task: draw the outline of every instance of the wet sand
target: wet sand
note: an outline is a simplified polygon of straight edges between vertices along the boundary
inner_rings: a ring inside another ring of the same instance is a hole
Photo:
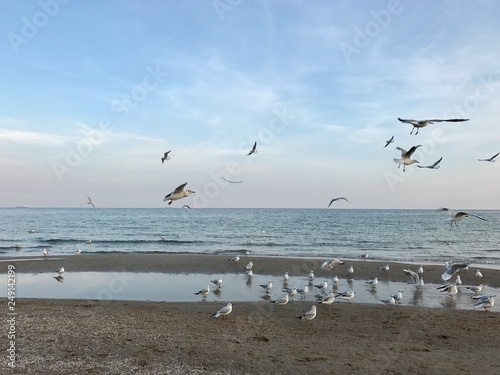
[[[295,318],[311,308],[312,302],[293,302],[281,307],[265,301],[235,303],[231,314],[225,318],[210,317],[226,302],[198,302],[188,303],[17,299],[16,304],[16,374],[291,374],[444,374],[498,373],[500,340],[498,334],[500,316],[499,312],[467,311],[400,306],[371,305],[338,303],[330,306],[319,306],[317,317],[309,323]],[[343,276],[349,264],[354,264],[356,278],[365,279],[378,274],[377,268],[388,263],[392,267],[386,276],[392,281],[406,281],[410,279],[401,271],[406,265],[390,262],[350,261],[333,271],[317,271],[324,259],[300,259],[243,257],[237,266],[229,263],[226,256],[209,256],[117,254],[89,255],[80,254],[43,260],[15,261],[11,259],[0,263],[1,272],[5,274],[8,264],[14,264],[17,272],[50,272],[63,265],[67,271],[97,271],[219,273],[240,272],[250,258],[254,263],[254,272],[280,276],[286,270],[291,275],[303,276],[313,269],[318,277]],[[439,283],[443,267],[439,265],[424,265],[426,281]],[[500,271],[483,268],[484,284],[498,287]],[[475,275],[476,267],[461,275],[465,284],[478,284]],[[10,374],[4,358],[0,364],[0,374]],[[7,322],[0,334],[1,342],[7,343]],[[7,310],[5,298],[2,303]]]
[[[84,272],[88,271],[101,272],[143,272],[178,273],[205,273],[209,274],[242,273],[247,262],[251,260],[254,264],[253,273],[280,276],[287,272],[292,276],[306,276],[312,269],[317,277],[324,278],[330,278],[334,275],[345,277],[348,266],[353,265],[355,271],[352,278],[366,280],[374,276],[382,276],[389,281],[407,282],[411,279],[403,272],[404,268],[418,269],[419,264],[406,264],[397,262],[364,260],[346,260],[345,265],[339,266],[332,271],[324,271],[319,269],[325,259],[268,257],[241,256],[240,260],[236,265],[229,262],[230,255],[184,255],[156,254],[85,254],[42,257],[30,257],[16,258],[0,257],[0,274],[7,272],[7,264],[15,264],[17,273],[33,273],[52,272],[63,265],[67,272]],[[465,285],[477,285],[481,282],[487,286],[500,287],[500,270],[484,268],[479,266],[472,266],[468,271],[459,273]],[[424,264],[424,278],[426,283],[442,284],[441,275],[445,266],[432,264]],[[484,276],[482,280],[476,279],[475,274],[477,269],[481,269]],[[390,272],[382,273],[378,268],[390,264]]]

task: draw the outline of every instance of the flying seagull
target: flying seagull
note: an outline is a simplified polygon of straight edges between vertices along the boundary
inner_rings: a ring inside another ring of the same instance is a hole
[[[88,198],[87,204],[92,205],[92,206],[94,209],[95,211],[95,206],[93,202],[89,196],[85,196]]]
[[[444,281],[447,281],[451,279],[454,274],[468,268],[468,264],[464,263],[460,264],[451,264],[447,263],[445,263],[445,269],[442,274],[441,277]]]
[[[420,120],[406,119],[398,118],[399,121],[403,123],[407,123],[413,125],[412,132],[411,130],[410,135],[412,134],[415,129],[417,129],[416,133],[414,134],[417,135],[420,127],[421,128],[422,128],[430,124],[432,124],[436,122],[461,122],[470,120],[468,119],[438,119],[424,120]]]
[[[443,157],[440,158],[440,159],[433,164],[428,166],[423,166],[417,165],[418,168],[422,168],[435,169],[439,169],[440,167],[439,163],[442,161]]]
[[[500,152],[491,157],[487,159],[477,159],[480,161],[495,162],[495,158],[500,154]]]
[[[386,143],[384,147],[385,148],[390,144],[394,142],[394,136],[393,136],[387,141],[386,142]]]
[[[256,150],[257,144],[257,142],[255,142],[252,149],[247,155],[248,155],[256,154],[257,152],[257,148]]]
[[[327,208],[329,208],[333,202],[340,200],[344,200],[350,203],[352,203],[349,200],[344,197],[336,197],[338,198],[333,198],[330,202]]]
[[[240,181],[234,181],[228,180],[224,177],[222,177],[223,180],[229,183],[236,184],[244,182],[242,181],[244,180]]]
[[[450,219],[449,217],[450,223],[450,230],[453,225],[458,226],[457,222],[468,216],[472,216],[484,221],[488,221],[486,219],[474,214],[461,211],[462,212],[455,212],[455,211],[448,208],[440,208],[439,211],[447,211],[450,215]]]
[[[412,154],[417,150],[417,148],[423,146],[421,145],[417,145],[412,147],[408,151],[402,148],[398,147],[396,147],[396,149],[401,151],[401,159],[399,159],[393,158],[394,162],[398,164],[398,169],[402,164],[403,166],[403,172],[405,172],[405,166],[410,165],[415,163],[419,163],[419,161],[414,159],[411,159]]]
[[[195,192],[190,190],[184,191],[184,188],[187,184],[187,182],[179,186],[172,192],[165,196],[165,197],[162,202],[169,200],[171,201],[167,204],[170,205],[174,200],[178,200],[186,197]]]
[[[170,160],[169,152],[170,154],[171,150],[170,150],[166,152],[165,152],[163,157],[161,158],[162,162],[162,165],[166,159],[167,161]]]

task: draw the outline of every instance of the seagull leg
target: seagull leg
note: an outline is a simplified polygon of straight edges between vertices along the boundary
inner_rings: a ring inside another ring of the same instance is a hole
[[[170,205],[171,205],[173,201],[172,200],[167,204]]]
[[[419,129],[417,126],[417,130],[415,134],[416,135],[418,135]]]
[[[412,135],[414,130],[415,130],[415,126],[414,126],[411,131],[410,134],[411,135]]]

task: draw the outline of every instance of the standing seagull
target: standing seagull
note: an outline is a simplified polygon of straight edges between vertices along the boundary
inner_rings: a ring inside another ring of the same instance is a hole
[[[171,150],[170,150],[166,152],[165,152],[162,158],[161,157],[162,163],[163,164],[166,159],[167,161],[170,160],[169,152],[170,154]]]
[[[95,206],[93,202],[90,197],[86,195],[86,196],[88,199],[87,204],[92,205],[92,206],[94,209],[95,211]]]
[[[487,159],[477,159],[480,161],[495,162],[495,158],[500,154],[500,152],[491,157]]]
[[[316,316],[316,310],[317,308],[314,304],[309,311],[305,312],[302,316],[296,318],[298,318],[302,320],[306,319],[305,320],[309,321],[315,318]]]
[[[412,147],[408,151],[402,148],[398,147],[396,147],[396,149],[401,151],[401,159],[399,159],[393,158],[394,162],[398,164],[398,169],[402,164],[403,166],[403,172],[405,172],[405,169],[406,165],[410,165],[415,163],[419,163],[419,161],[414,159],[411,159],[412,154],[417,150],[417,148],[423,146],[421,145],[417,145]]]
[[[257,148],[256,150],[257,144],[257,142],[255,142],[252,149],[247,155],[248,155],[256,154],[257,152]]]
[[[416,133],[414,134],[417,135],[420,127],[421,128],[422,128],[430,124],[432,124],[436,122],[458,122],[469,121],[469,119],[440,119],[422,120],[404,119],[398,118],[399,121],[403,123],[407,123],[413,125],[412,132],[411,130],[410,135],[412,134],[415,129],[417,129]]]
[[[386,143],[384,147],[385,148],[390,144],[394,142],[394,136],[393,136],[387,141],[386,142]]]
[[[223,307],[211,316],[217,318],[220,316],[225,316],[231,313],[232,311],[232,305],[233,304],[229,303],[227,305]]]
[[[437,169],[441,168],[440,167],[439,163],[442,161],[443,157],[440,158],[440,159],[433,164],[428,166],[423,166],[417,165],[418,168],[436,169]]]
[[[169,200],[171,201],[167,204],[170,205],[174,200],[178,200],[186,197],[195,192],[190,190],[184,191],[184,188],[187,184],[187,182],[179,186],[172,192],[165,196],[165,197],[162,202]]]
[[[450,231],[453,224],[454,222],[455,226],[458,226],[457,222],[468,216],[472,216],[484,221],[488,221],[487,220],[477,215],[469,213],[463,212],[456,212],[453,210],[446,208],[440,208],[439,211],[447,211],[450,215],[450,219],[449,217],[450,223]]]
[[[333,198],[330,202],[327,208],[329,208],[333,202],[340,200],[344,200],[350,203],[352,203],[349,200],[344,197],[336,197],[338,198]]]

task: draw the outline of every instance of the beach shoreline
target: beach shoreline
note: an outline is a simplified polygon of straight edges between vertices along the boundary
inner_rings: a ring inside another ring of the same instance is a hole
[[[387,306],[383,304],[339,303],[318,306],[316,319],[308,322],[297,319],[316,302],[310,301],[295,301],[282,306],[266,301],[234,302],[232,314],[216,319],[211,316],[228,301],[169,302],[17,298],[16,303],[16,373],[4,367],[0,373],[102,374],[291,374],[365,374],[432,374],[451,372],[455,374],[496,373],[500,362],[497,352],[500,342],[497,333],[500,322],[500,314],[493,312],[408,306]],[[50,272],[63,265],[67,272],[140,272],[221,274],[241,273],[250,259],[254,264],[254,273],[280,276],[286,271],[292,276],[304,277],[312,269],[318,278],[332,277],[335,273],[344,278],[348,266],[355,265],[354,278],[367,279],[379,272],[378,267],[390,263],[387,280],[408,282],[410,278],[401,271],[409,264],[374,261],[349,261],[331,271],[319,270],[324,259],[242,256],[238,264],[233,264],[226,255],[102,254],[75,255],[22,259],[0,258],[0,269],[5,274],[8,265],[14,266],[16,273]],[[442,265],[425,265],[425,281],[441,283]],[[491,286],[499,285],[500,271],[483,269],[484,283]],[[474,268],[461,274],[463,281],[477,284]],[[0,340],[7,344],[7,329],[0,331]],[[8,300],[4,298],[1,303],[6,308]]]
[[[307,275],[312,269],[318,278],[330,278],[336,275],[340,277],[346,277],[346,270],[352,264],[356,272],[350,277],[354,279],[368,279],[382,274],[387,281],[409,282],[410,278],[402,270],[406,268],[416,270],[418,263],[408,263],[397,261],[363,260],[353,260],[345,259],[345,264],[338,266],[332,271],[321,270],[320,266],[326,258],[316,258],[282,257],[241,255],[238,264],[229,261],[232,255],[188,254],[176,254],[100,253],[98,254],[78,254],[42,257],[26,257],[20,258],[0,257],[0,274],[6,274],[8,264],[15,265],[17,273],[36,273],[51,272],[62,266],[69,272],[123,272],[192,273],[223,274],[228,273],[244,273],[244,268],[248,261],[253,261],[253,272],[257,274],[281,276],[287,271],[290,277]],[[469,270],[460,272],[463,283],[467,285],[478,285],[479,283],[496,288],[500,287],[500,270],[472,264]],[[443,284],[441,277],[445,265],[424,263],[424,275],[426,283]],[[382,273],[378,268],[390,264],[390,272]],[[485,277],[480,280],[475,277],[475,272],[479,268]]]

